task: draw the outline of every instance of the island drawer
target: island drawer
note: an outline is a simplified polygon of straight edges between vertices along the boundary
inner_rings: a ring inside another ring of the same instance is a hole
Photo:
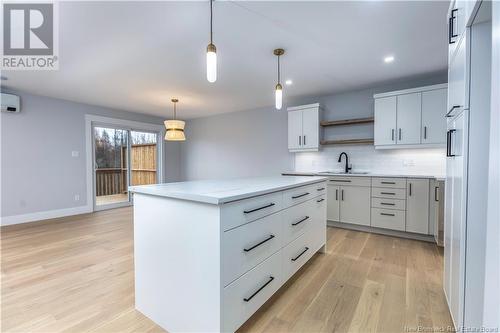
[[[405,211],[393,210],[384,209],[376,208],[371,208],[371,226],[374,227],[389,229],[403,231],[405,231]]]
[[[375,177],[373,178],[372,179],[372,183],[371,183],[373,187],[381,187],[394,188],[405,189],[406,187],[406,178],[383,178]]]
[[[372,197],[386,198],[399,199],[405,199],[406,197],[406,190],[404,189],[386,188],[372,187],[371,191],[372,193]]]
[[[316,199],[314,198],[312,199],[294,206],[288,208],[283,211],[283,244],[286,244],[292,241],[309,229],[314,222],[315,216],[317,214],[315,210],[315,203]]]
[[[300,236],[292,242],[283,248],[282,260],[283,258],[283,276],[284,280],[287,280],[309,260],[317,250],[317,244],[315,244],[315,237],[314,233],[315,229],[312,228]]]
[[[283,212],[278,212],[247,224],[238,227],[223,233],[222,246],[222,254],[223,260],[222,264],[223,286],[227,285],[263,261],[281,248],[283,244],[282,228]]]
[[[274,193],[268,194],[241,200],[222,205],[220,213],[222,227],[224,231],[234,228],[241,225],[258,219],[276,212],[283,208],[283,192],[276,192]]]
[[[286,208],[306,201],[315,197],[319,195],[317,189],[323,187],[327,186],[321,186],[318,184],[314,184],[312,185],[308,185],[290,189],[283,192],[283,207]],[[320,183],[323,184],[325,183]]]
[[[406,208],[406,200],[387,198],[380,198],[372,197],[371,200],[371,207],[375,208],[390,209],[401,210],[405,210]]]
[[[279,289],[283,282],[282,277],[282,250],[278,252],[244,275],[223,289],[223,317],[222,332],[235,332],[238,327],[242,324]]]
[[[329,177],[329,184],[339,185],[344,186],[371,186],[371,178],[369,177],[353,177],[339,176]]]

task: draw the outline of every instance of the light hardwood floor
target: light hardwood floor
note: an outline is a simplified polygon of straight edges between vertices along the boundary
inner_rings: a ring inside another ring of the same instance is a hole
[[[133,240],[132,213],[131,207],[25,225],[2,227],[1,232],[1,297],[1,332],[164,332],[159,327],[134,309]],[[446,328],[452,324],[442,289],[442,254],[434,244],[340,229],[328,228],[327,254],[317,254],[241,328],[241,332],[410,332],[419,327]]]

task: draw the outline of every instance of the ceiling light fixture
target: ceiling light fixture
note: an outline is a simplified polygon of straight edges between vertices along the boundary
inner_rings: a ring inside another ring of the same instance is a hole
[[[176,120],[176,104],[179,100],[174,98],[171,100],[174,104],[173,113],[173,120],[166,120],[164,123],[166,128],[165,141],[184,141],[186,140],[184,132],[185,122],[181,120]]]
[[[289,79],[285,81],[285,84],[288,85],[292,85],[293,83],[294,82],[290,79]]]
[[[216,81],[217,77],[217,60],[216,47],[213,43],[213,2],[214,1],[210,0],[210,42],[207,47],[206,52],[207,50],[206,59],[207,71],[206,76],[207,74],[207,80],[212,83]]]
[[[384,62],[386,63],[390,63],[394,61],[394,56],[387,56],[384,58]]]
[[[280,56],[281,56],[285,53],[284,49],[278,48],[273,51],[273,54],[278,57],[276,58],[278,59],[277,64],[277,79],[278,77],[277,83],[275,87],[275,107],[278,111],[282,108],[283,90],[282,86],[280,82]]]

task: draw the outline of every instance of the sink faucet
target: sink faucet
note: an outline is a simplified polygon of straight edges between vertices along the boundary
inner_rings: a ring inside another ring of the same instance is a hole
[[[342,152],[339,156],[338,161],[340,164],[343,154],[345,157],[345,173],[348,173],[352,168],[353,167],[349,167],[348,159],[348,155],[344,152]]]

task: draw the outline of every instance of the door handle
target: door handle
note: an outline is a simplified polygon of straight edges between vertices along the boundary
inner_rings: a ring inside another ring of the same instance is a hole
[[[306,137],[304,134],[303,138],[304,146],[306,145]]]
[[[391,129],[391,140],[394,141],[395,137],[394,138],[395,134],[395,129]]]
[[[338,189],[336,189],[335,200],[338,201]]]
[[[409,183],[409,196],[412,196],[412,183]]]
[[[452,150],[453,150],[453,133],[457,132],[456,131],[456,129],[451,129],[449,132],[449,157],[454,157],[457,155],[455,154],[454,154]]]
[[[427,139],[427,126],[424,126],[424,139]]]
[[[398,138],[399,136],[398,140],[401,140],[402,136],[402,131],[400,127],[399,129],[399,133]]]
[[[301,143],[301,136],[300,135],[298,136],[299,146],[303,145]]]
[[[435,196],[434,200],[437,202],[439,201],[438,194],[438,190],[439,186],[435,186],[434,192]]]
[[[341,200],[344,201],[344,191],[342,188],[341,193]]]

